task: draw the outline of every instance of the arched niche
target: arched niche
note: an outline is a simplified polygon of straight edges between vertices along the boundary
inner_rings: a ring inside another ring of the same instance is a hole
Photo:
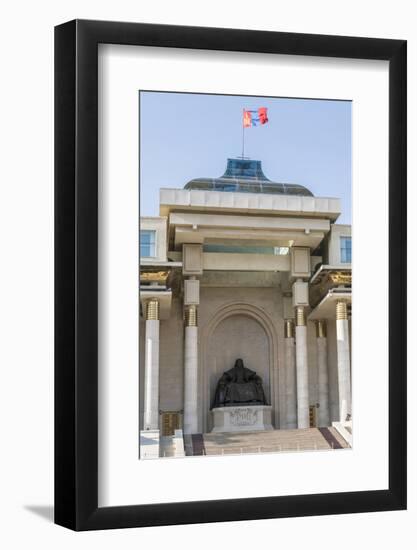
[[[214,394],[216,384],[222,373],[231,368],[237,358],[242,358],[246,367],[257,372],[262,378],[268,403],[276,407],[276,393],[278,371],[277,364],[277,340],[273,323],[267,314],[257,306],[240,302],[225,305],[214,314],[209,322],[201,331],[200,360],[200,385],[202,428],[203,433],[212,429],[211,421],[210,408]]]

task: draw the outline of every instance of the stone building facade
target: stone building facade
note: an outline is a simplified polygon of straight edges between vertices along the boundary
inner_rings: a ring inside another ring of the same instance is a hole
[[[263,173],[260,161],[229,158],[225,174],[221,178],[192,180],[182,189],[160,189],[160,216],[140,218],[141,263],[140,268],[140,420],[143,448],[149,448],[149,457],[159,453],[157,445],[161,437],[208,433],[214,429],[215,419],[211,407],[217,382],[222,374],[232,367],[238,357],[262,378],[273,430],[280,430],[327,426],[337,423],[351,430],[351,367],[350,363],[351,269],[351,226],[336,224],[342,208],[338,198],[316,197],[307,189],[298,185],[271,182]]]

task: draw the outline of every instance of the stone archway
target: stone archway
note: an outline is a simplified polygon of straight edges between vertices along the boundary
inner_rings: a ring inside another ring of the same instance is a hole
[[[208,324],[201,329],[200,360],[200,385],[202,428],[203,432],[211,430],[211,420],[209,411],[215,388],[218,379],[224,371],[232,367],[236,358],[241,357],[247,367],[255,371],[262,377],[268,402],[278,411],[278,402],[278,378],[277,338],[275,329],[271,319],[262,309],[250,304],[238,302],[225,305],[215,312]]]

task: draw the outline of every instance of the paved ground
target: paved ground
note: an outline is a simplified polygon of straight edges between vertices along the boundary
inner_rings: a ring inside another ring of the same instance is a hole
[[[349,448],[348,444],[334,427],[328,428],[314,428],[290,430],[275,430],[263,432],[219,433],[193,434],[189,445],[186,445],[186,452],[190,455],[221,455],[275,452],[288,452],[312,450],[323,450]]]

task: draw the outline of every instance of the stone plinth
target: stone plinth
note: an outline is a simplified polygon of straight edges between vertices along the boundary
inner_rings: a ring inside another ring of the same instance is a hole
[[[220,407],[212,409],[213,427],[212,432],[236,432],[266,430],[274,430],[271,422],[272,406],[268,405],[255,405],[253,406],[240,406]]]

